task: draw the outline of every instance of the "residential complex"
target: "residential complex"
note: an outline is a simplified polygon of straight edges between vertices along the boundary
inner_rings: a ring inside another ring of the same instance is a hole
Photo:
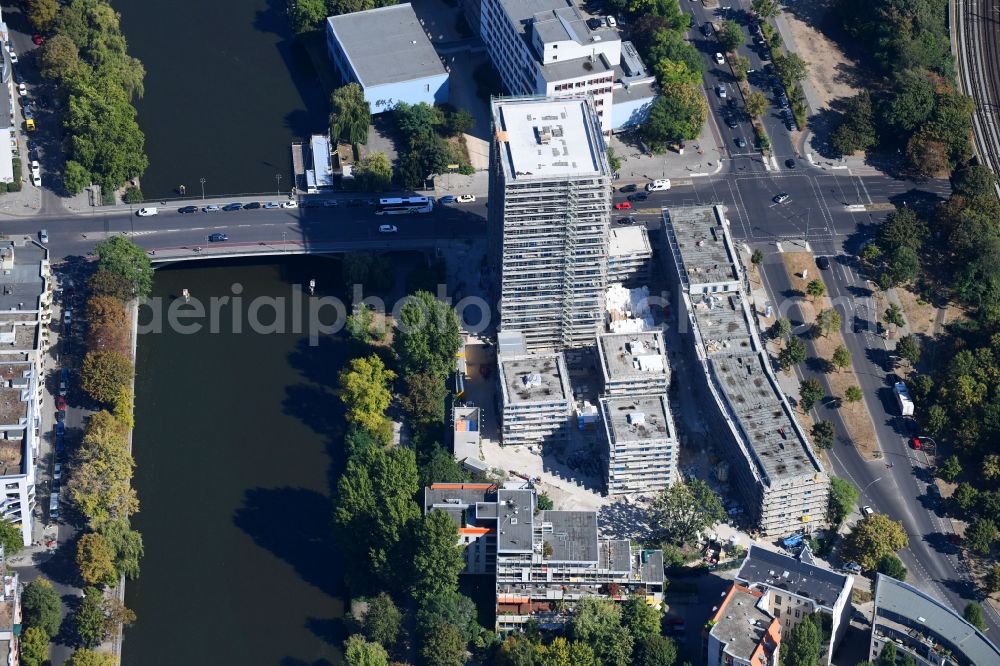
[[[411,104],[424,103],[431,104],[448,102],[448,74],[410,4],[405,3],[329,17],[326,23],[327,50],[344,83],[357,82],[363,90],[372,114],[391,110],[400,102]]]
[[[497,99],[492,102],[493,128],[489,213],[493,266],[498,270],[500,330],[523,332],[528,351],[590,346],[603,323],[608,257],[608,232],[611,204],[611,175],[603,136],[591,102],[582,96],[562,99]]]
[[[904,654],[912,657],[918,666],[967,666],[989,664],[1000,664],[1000,649],[981,632],[945,604],[909,585],[882,574],[877,574],[869,658],[876,662],[884,646],[890,641],[895,643],[898,657]]]
[[[649,393],[666,393],[670,380],[662,331],[648,331],[635,333],[609,333],[598,336],[597,345],[603,376],[604,394],[614,396],[622,396]]]
[[[736,581],[761,594],[758,606],[773,616],[781,626],[781,632],[786,633],[800,624],[803,618],[818,612],[828,617],[831,639],[820,659],[820,663],[829,664],[837,645],[848,629],[851,610],[851,593],[854,581],[854,576],[835,572],[814,562],[807,545],[796,558],[752,545],[736,576]]]
[[[444,510],[456,523],[466,556],[466,574],[495,575],[497,630],[519,629],[532,619],[544,628],[559,628],[570,620],[574,606],[582,597],[593,596],[621,600],[635,594],[645,596],[648,603],[659,604],[662,600],[664,577],[662,551],[635,549],[628,540],[600,539],[596,511],[537,511],[535,490],[526,484],[516,483],[500,487],[489,484],[434,484],[424,491],[424,511]]]
[[[743,284],[743,272],[721,206],[664,209],[663,220],[673,264],[679,304],[687,318],[690,337],[703,370],[696,388],[704,393],[708,404],[714,404],[730,436],[723,439],[735,487],[759,532],[768,537],[811,531],[824,520],[830,482],[777,382],[769,358],[759,338]]]
[[[603,133],[639,124],[645,117],[655,97],[654,78],[644,67],[633,45],[622,41],[616,28],[606,26],[603,21],[589,23],[571,0],[481,0],[477,18],[481,37],[507,91],[513,95],[574,96],[582,94],[592,95]]]
[[[667,488],[676,480],[679,451],[677,435],[665,393],[651,395],[633,395],[600,398],[601,409],[608,446],[607,473],[608,494],[651,494]]]
[[[35,505],[35,462],[38,456],[43,358],[49,344],[48,328],[51,317],[50,271],[47,250],[33,241],[8,241],[0,246],[0,361],[0,481],[4,489],[0,511],[3,518],[20,526],[24,545],[32,543],[32,510]]]
[[[782,631],[780,624],[766,608],[763,602],[764,593],[734,583],[729,589],[717,611],[708,624],[707,651],[706,666],[778,666],[779,654]]]
[[[570,424],[572,397],[566,365],[563,353],[514,354],[500,353],[498,360],[498,375],[502,396],[502,436],[504,445],[543,443],[564,441],[567,437]]]
[[[612,228],[609,233],[608,284],[619,283],[629,286],[643,285],[648,283],[650,263],[652,255],[652,249],[646,227],[641,225]]]

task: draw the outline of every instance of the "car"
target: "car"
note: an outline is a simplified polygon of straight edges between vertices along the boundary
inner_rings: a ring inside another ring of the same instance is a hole
[[[288,209],[293,209],[298,207],[298,203],[295,199],[290,199],[286,201],[281,203],[281,207]]]
[[[632,204],[628,200],[623,202],[619,202],[614,204],[614,208],[617,210],[627,210],[632,209]]]
[[[205,205],[202,210],[207,213],[210,212],[218,212],[222,209],[219,205],[213,204]]]
[[[727,101],[727,105],[729,108],[734,110],[738,108],[738,103],[736,99],[735,98],[731,98]]]
[[[20,84],[24,82],[23,80],[23,76],[21,75],[20,70],[15,69],[14,72],[14,77],[15,83]]]
[[[40,174],[32,172],[30,178],[33,186],[37,187],[41,187],[42,182]]]
[[[22,113],[23,117],[27,120],[33,120],[34,116],[33,112],[33,108],[29,104],[25,104],[22,109]]]
[[[66,325],[70,325],[72,322],[72,311],[69,309],[65,309],[63,316],[63,323]]]
[[[198,210],[197,206],[189,205],[191,206],[186,206],[178,208],[178,213],[183,214],[189,214],[196,213]]]
[[[606,17],[606,23],[608,27],[613,28],[617,27],[618,23],[615,17],[610,15]]]
[[[230,240],[227,234],[221,233],[213,233],[208,236],[208,240],[211,242],[222,242]]]
[[[746,148],[747,144],[746,140],[741,136],[737,137],[736,137],[735,141],[736,145],[740,148]]]
[[[251,202],[243,205],[243,210],[249,210],[260,209],[263,205],[259,202]]]
[[[830,262],[829,257],[825,256],[819,256],[816,261],[818,268],[822,270],[827,270],[830,266]]]
[[[640,201],[644,201],[648,199],[648,192],[638,192],[627,197],[627,200],[631,202]]]
[[[789,105],[787,97],[783,94],[780,94],[777,99],[779,105],[783,108],[788,108]]]
[[[786,168],[791,169],[795,169],[797,165],[795,160],[791,158],[785,160],[785,164]]]
[[[65,423],[60,421],[55,424],[55,430],[57,438],[65,435]]]
[[[631,193],[636,192],[638,188],[636,184],[629,184],[621,187],[619,191],[623,193]]]
[[[30,169],[32,174],[40,175],[40,163],[36,160],[32,160],[30,164]]]
[[[866,505],[861,508],[861,510],[865,517],[871,516],[875,513],[871,506]]]
[[[465,194],[457,196],[457,203],[471,203],[476,201],[476,196],[469,194]]]
[[[57,410],[61,411],[65,411],[67,408],[67,404],[66,400],[64,396],[57,396],[56,401],[56,406]]]
[[[920,436],[913,436],[910,443],[912,448],[915,450],[921,450],[922,446],[921,445]]]
[[[844,566],[844,570],[845,570],[851,573],[859,574],[862,572],[862,568],[859,563],[851,562]]]
[[[334,200],[326,200],[322,203],[324,207],[338,207],[339,203],[338,201]]]
[[[57,481],[61,480],[61,463],[55,463],[53,470],[53,481]]]
[[[49,241],[49,237],[48,233],[46,229],[43,229],[38,232],[39,237],[39,241],[44,244],[47,244]]]
[[[697,18],[692,14],[690,18],[690,22],[689,26],[692,30],[697,27]]]
[[[281,207],[281,203],[276,201],[269,201],[263,204],[263,209],[276,209]]]
[[[394,233],[398,232],[398,228],[394,225],[389,225],[380,225],[378,229],[380,233]]]
[[[725,59],[722,53],[718,52],[716,52],[714,56],[714,61],[715,59],[716,64],[722,65],[725,64]]]
[[[154,207],[143,207],[138,210],[137,213],[138,216],[143,217],[154,216],[158,214],[158,208]]]
[[[438,200],[438,204],[452,204],[456,202],[457,198],[453,195],[445,195]]]
[[[595,17],[591,17],[593,18],[588,19],[586,23],[591,30],[595,30],[599,29],[604,26],[604,22],[600,19]]]
[[[15,51],[11,48],[12,49],[9,49],[10,60],[12,64],[16,64],[19,62],[18,57]]]
[[[60,411],[56,411],[55,416],[57,422],[61,422],[65,421],[66,415],[65,411],[59,410]]]
[[[28,92],[27,89],[26,84],[22,83],[18,85],[18,92],[21,97],[27,96]]]
[[[69,370],[66,368],[61,368],[60,373],[60,380],[63,382],[68,382],[69,376]],[[67,281],[67,288],[73,287],[71,281]]]
[[[37,46],[41,46],[44,42],[44,38],[40,33],[35,33],[32,38],[33,43]]]
[[[707,37],[713,33],[713,27],[710,21],[703,24],[701,30],[702,34]]]
[[[738,127],[738,121],[733,113],[726,117],[726,123],[729,128],[734,129]]]
[[[222,211],[227,211],[225,212],[243,210],[243,203],[236,202],[227,204],[222,207]]]
[[[786,193],[779,193],[772,198],[772,201],[776,204],[780,204],[790,199],[790,196]]]
[[[629,216],[631,217],[621,217],[616,220],[616,223],[620,225],[631,225],[636,223],[636,218]]]

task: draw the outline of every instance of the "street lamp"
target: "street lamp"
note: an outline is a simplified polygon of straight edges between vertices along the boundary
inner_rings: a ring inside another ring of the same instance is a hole
[[[277,194],[281,195],[279,194],[281,193],[280,186],[280,182],[282,178],[282,174],[276,174],[275,177],[277,184]]]
[[[201,177],[200,180],[202,195],[202,199],[204,202],[205,196],[205,187],[206,179],[203,177]]]

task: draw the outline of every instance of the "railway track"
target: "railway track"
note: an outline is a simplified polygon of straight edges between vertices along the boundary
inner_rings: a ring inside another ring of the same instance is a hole
[[[954,28],[960,81],[963,91],[974,100],[976,108],[973,118],[976,151],[982,163],[987,166],[1000,178],[1000,0],[954,0]],[[995,187],[1000,197],[1000,180]]]

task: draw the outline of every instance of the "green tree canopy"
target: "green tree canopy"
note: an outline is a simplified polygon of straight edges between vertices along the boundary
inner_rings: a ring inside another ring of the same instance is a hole
[[[293,3],[289,3],[289,16],[292,26],[296,33],[304,33],[317,29],[329,14],[326,0],[297,0]]]
[[[128,521],[122,517],[110,521],[101,527],[100,533],[112,551],[116,576],[123,576],[129,579],[137,579],[139,575],[140,561],[144,553],[143,539],[140,533],[131,529]]]
[[[75,651],[66,662],[66,666],[115,666],[117,661],[114,655],[108,652],[100,652],[89,649],[81,649]]]
[[[801,381],[799,389],[799,403],[803,410],[808,411],[812,409],[818,401],[822,399],[826,394],[825,390],[817,378],[811,377]]]
[[[752,0],[751,6],[754,13],[764,19],[775,17],[780,11],[780,7],[777,0]]]
[[[993,520],[989,518],[981,518],[974,521],[967,530],[965,535],[965,539],[970,549],[979,554],[984,555],[989,554],[998,535],[997,527]]]
[[[355,144],[366,144],[371,118],[369,103],[365,100],[363,90],[359,84],[352,82],[333,91],[330,102],[331,106],[331,112],[329,122],[331,139],[340,140]]]
[[[851,366],[852,356],[849,350],[843,345],[839,345],[834,351],[831,360],[832,364],[840,371],[848,368]]]
[[[746,100],[746,109],[749,115],[756,118],[762,116],[767,110],[769,106],[769,103],[765,95],[761,92],[755,90],[750,93]]]
[[[390,188],[393,175],[392,167],[385,153],[381,152],[372,152],[359,160],[354,166],[353,174],[358,187],[364,191],[382,191]]]
[[[819,278],[815,278],[808,283],[806,287],[806,293],[815,299],[825,295],[826,291],[825,284]]]
[[[387,420],[385,413],[389,406],[392,396],[389,385],[395,378],[395,373],[386,367],[378,355],[373,354],[367,357],[352,359],[348,365],[341,373],[339,378],[340,390],[340,397],[347,410],[347,421],[375,433],[383,428]]]
[[[635,657],[632,663],[636,666],[673,666],[677,658],[677,648],[674,642],[670,638],[660,635],[649,635],[637,640],[635,646]]]
[[[36,627],[44,631],[47,637],[58,635],[61,622],[61,601],[60,596],[49,581],[44,578],[36,578],[26,585],[22,594],[21,601],[22,613],[24,624],[29,627]]]
[[[659,493],[653,501],[654,524],[660,528],[670,542],[682,545],[695,539],[699,533],[709,529],[727,517],[719,496],[701,479],[691,479],[686,481],[680,481]]]
[[[891,553],[886,553],[879,561],[877,569],[878,572],[901,581],[905,581],[908,573],[907,569],[898,556]]]
[[[42,666],[48,661],[49,653],[49,644],[50,638],[42,628],[33,626],[29,626],[22,634],[20,642],[20,662],[22,666]]]
[[[661,630],[662,611],[648,604],[643,596],[636,595],[631,597],[622,604],[622,623],[637,641],[641,639],[659,635]]]
[[[788,370],[797,365],[805,361],[807,353],[805,343],[798,337],[789,337],[785,345],[779,353],[779,364],[783,370]]]
[[[117,580],[114,562],[114,553],[103,537],[98,533],[90,533],[81,536],[77,543],[76,561],[82,580],[89,585],[113,585]]]
[[[119,352],[111,351],[98,351],[86,353],[80,375],[80,383],[85,392],[96,401],[108,404],[113,402],[123,389],[131,384],[134,370],[131,361]]]
[[[830,477],[830,489],[828,509],[828,519],[831,524],[838,526],[843,523],[844,519],[856,508],[859,496],[859,492],[850,481],[839,477]]]
[[[982,609],[980,605],[974,602],[970,602],[965,608],[963,612],[963,617],[971,624],[981,631],[986,631],[987,627]]]
[[[388,666],[389,662],[388,655],[384,647],[376,642],[368,642],[361,634],[354,634],[345,641],[344,650],[345,661],[348,666]]]
[[[626,666],[630,663],[634,644],[634,639],[628,629],[622,625],[622,609],[612,601],[593,597],[583,597],[577,605],[576,614],[571,625],[572,637],[593,647],[599,663],[608,666]]]
[[[894,554],[908,545],[908,538],[900,522],[893,521],[883,514],[876,513],[858,522],[847,536],[844,543],[844,550],[845,556],[850,557],[868,571],[875,570],[883,557],[887,554]]]
[[[477,621],[477,612],[475,604],[472,600],[456,591],[449,591],[438,596],[427,598],[417,611],[417,622],[418,630],[423,633],[430,631],[440,624],[446,624],[457,629],[462,640],[466,643],[474,639],[479,632],[480,628]]]
[[[915,365],[919,361],[920,355],[920,344],[914,335],[905,335],[897,341],[896,350],[896,354]]]
[[[437,596],[452,591],[457,591],[458,577],[464,567],[464,552],[458,541],[458,532],[455,523],[444,511],[434,510],[429,513],[418,524],[415,531],[414,543],[416,544],[413,562],[414,571],[412,593],[415,600],[420,603],[432,596]]]
[[[395,337],[395,347],[406,375],[425,372],[443,380],[455,369],[456,355],[462,343],[458,319],[453,309],[447,304],[434,298],[430,292],[418,291],[409,297],[401,309],[397,333]]]
[[[844,398],[847,402],[851,403],[855,403],[860,402],[863,398],[863,394],[861,389],[857,386],[849,386],[845,391]]]
[[[726,52],[734,51],[745,41],[745,35],[741,27],[736,21],[727,20],[723,22],[722,30],[719,33],[719,40],[721,44]]]
[[[832,447],[835,441],[836,433],[835,425],[830,420],[822,420],[816,422],[811,429],[811,435],[815,446],[820,449],[828,449]]]
[[[641,136],[653,152],[664,152],[669,146],[685,140],[693,140],[699,136],[707,115],[707,104],[701,87],[690,84],[664,86],[663,94],[657,97],[652,106],[647,120],[640,130]]]
[[[428,666],[463,666],[466,662],[466,643],[455,626],[441,623],[430,629],[425,635],[422,642],[421,653],[424,663]]]
[[[782,666],[815,666],[819,663],[822,647],[822,634],[821,621],[813,615],[804,617],[801,623],[791,629],[782,641],[781,650],[781,660]]]
[[[0,519],[0,543],[3,547],[5,555],[9,557],[17,554],[24,547],[23,537],[21,527],[6,519]]]
[[[98,268],[121,276],[131,287],[130,294],[142,298],[148,297],[152,288],[153,270],[148,256],[144,250],[129,239],[123,236],[116,235],[101,241],[95,246],[95,252],[98,258]]]
[[[95,588],[85,588],[84,597],[73,616],[73,620],[76,636],[80,644],[87,648],[93,648],[100,644],[106,637],[106,622],[102,600],[102,593]]]
[[[363,633],[368,640],[376,642],[390,649],[397,643],[402,622],[402,614],[390,596],[383,591],[368,601],[368,609],[365,614],[362,625]]]

